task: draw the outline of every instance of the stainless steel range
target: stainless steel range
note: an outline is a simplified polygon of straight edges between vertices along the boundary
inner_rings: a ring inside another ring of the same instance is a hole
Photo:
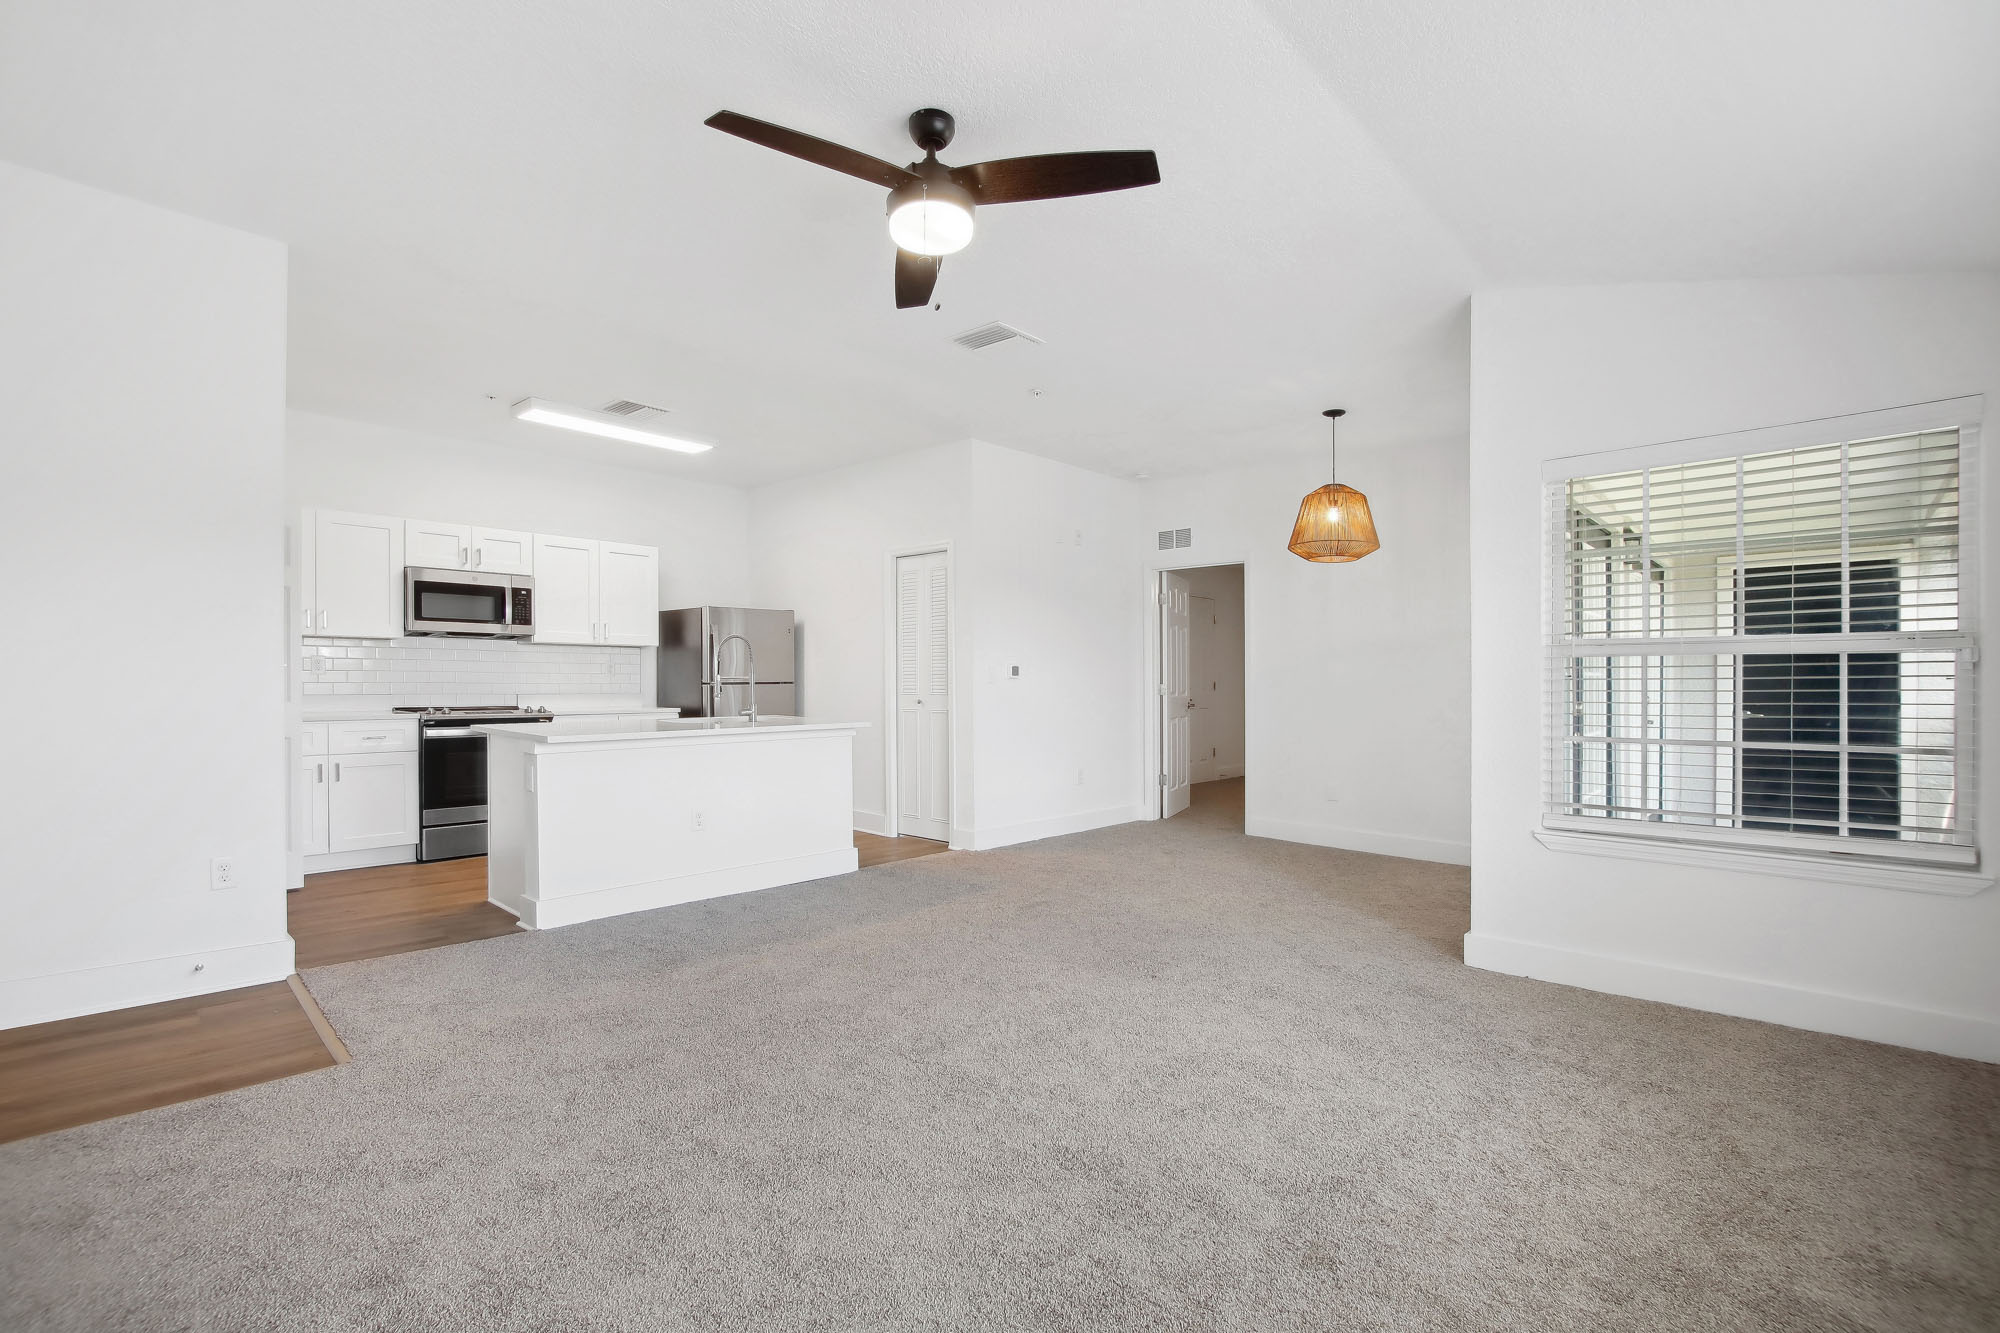
[[[488,848],[488,794],[485,738],[470,729],[475,725],[542,724],[554,719],[547,709],[496,705],[484,706],[396,708],[396,712],[416,715],[420,725],[420,862],[484,855]]]

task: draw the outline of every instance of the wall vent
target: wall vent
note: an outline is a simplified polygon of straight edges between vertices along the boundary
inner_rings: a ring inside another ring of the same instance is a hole
[[[620,399],[606,404],[599,410],[605,413],[640,420],[667,415],[668,409],[629,400]]]
[[[992,322],[956,335],[951,341],[969,350],[978,350],[1004,342],[1018,340],[1039,345],[1043,340],[1015,327],[999,322]]]
[[[1191,529],[1187,528],[1160,530],[1158,534],[1158,549],[1165,550],[1188,548],[1191,544]]]

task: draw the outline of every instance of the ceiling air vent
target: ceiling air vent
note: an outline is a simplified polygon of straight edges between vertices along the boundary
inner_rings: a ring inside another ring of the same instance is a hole
[[[1191,529],[1187,528],[1158,530],[1158,550],[1168,550],[1186,548],[1191,545]]]
[[[668,415],[668,409],[629,400],[620,399],[604,405],[599,410],[607,414],[626,417],[638,421]]]
[[[1033,344],[1040,344],[1043,340],[1015,327],[999,322],[993,322],[956,335],[951,341],[969,350],[978,350],[1004,342],[1018,340]]]

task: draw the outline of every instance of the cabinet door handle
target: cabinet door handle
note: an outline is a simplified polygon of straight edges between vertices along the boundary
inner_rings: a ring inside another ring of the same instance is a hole
[[[322,610],[319,614],[319,628],[324,629],[328,628],[329,618],[329,612]]]
[[[316,767],[316,784],[323,784],[325,781],[325,764],[322,760]]]
[[[387,734],[377,734],[373,735],[366,735],[361,738],[364,742],[373,741],[382,741],[388,739]]]
[[[461,567],[465,567],[469,565],[471,561],[471,556],[470,549],[466,547],[460,547],[460,561]]]
[[[337,782],[341,779],[341,767],[339,762],[335,760],[333,767],[334,781]]]
[[[305,631],[311,631],[314,626],[314,612],[309,608],[303,609],[303,627]]]
[[[483,548],[474,547],[472,554],[473,564],[476,566],[483,565]]]

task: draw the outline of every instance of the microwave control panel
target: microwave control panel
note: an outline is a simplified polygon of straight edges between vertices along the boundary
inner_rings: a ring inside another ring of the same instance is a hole
[[[510,603],[509,624],[517,626],[530,626],[534,624],[532,609],[533,589],[524,587],[515,587],[510,590]]]

